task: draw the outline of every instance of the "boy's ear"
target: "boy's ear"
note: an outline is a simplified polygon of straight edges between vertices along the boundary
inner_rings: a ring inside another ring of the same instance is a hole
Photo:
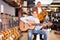
[[[32,13],[31,14],[32,16]]]

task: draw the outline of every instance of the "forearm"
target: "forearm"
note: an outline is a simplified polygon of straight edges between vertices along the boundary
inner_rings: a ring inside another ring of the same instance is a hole
[[[22,22],[27,23],[27,19],[25,18],[20,18],[20,19]]]

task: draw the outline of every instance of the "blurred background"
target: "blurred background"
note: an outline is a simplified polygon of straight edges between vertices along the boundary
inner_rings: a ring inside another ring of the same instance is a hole
[[[14,31],[13,32],[12,35],[14,35],[15,36],[14,40],[15,40],[16,37],[16,40],[25,40],[26,39],[27,40],[27,32],[22,32],[20,31],[19,26],[20,25],[19,22],[20,22],[20,17],[28,16],[28,15],[31,15],[32,12],[32,8],[36,5],[37,2],[40,1],[41,2],[41,5],[43,9],[46,10],[48,12],[48,16],[50,21],[53,23],[53,26],[49,28],[47,28],[47,30],[46,30],[48,34],[48,40],[60,40],[60,0],[0,0],[0,30],[1,32],[0,32],[1,34],[5,32],[4,30],[6,30],[7,29],[9,32],[8,34],[12,32],[10,30],[14,30],[14,29],[17,30],[17,33],[16,34],[21,36],[16,36],[13,33],[15,33]],[[4,40],[1,38],[1,40]],[[17,28],[17,29],[14,28]],[[5,35],[5,34],[2,34]],[[50,31],[48,32],[48,31]],[[52,36],[52,35],[54,35]],[[5,36],[4,37],[5,38]],[[21,38],[21,37],[23,37]],[[49,30],[48,30],[49,29]],[[48,31],[47,31],[48,30]],[[3,32],[2,31],[3,31]],[[7,32],[6,32],[7,33]],[[7,34],[6,34],[7,35]],[[26,37],[25,37],[26,36]],[[5,40],[6,40],[6,39]]]

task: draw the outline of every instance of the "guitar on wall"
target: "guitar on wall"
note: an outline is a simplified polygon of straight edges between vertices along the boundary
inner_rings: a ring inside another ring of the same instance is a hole
[[[31,21],[27,21],[30,22],[28,24],[21,21],[20,22],[20,26],[19,26],[21,31],[26,31],[30,29],[32,30],[36,27],[35,26],[39,25],[44,27],[49,26],[53,25],[52,24],[51,22],[46,22],[48,23],[44,22],[41,24],[37,24],[33,21],[29,20]]]

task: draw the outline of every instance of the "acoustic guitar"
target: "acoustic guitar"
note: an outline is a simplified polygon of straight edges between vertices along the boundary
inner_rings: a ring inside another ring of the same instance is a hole
[[[32,25],[30,25],[21,21],[20,20],[20,25],[19,26],[21,31],[27,31],[29,29],[34,29],[34,26]],[[30,21],[30,24],[34,23]]]
[[[43,21],[46,15],[47,15],[46,12],[42,11],[44,12],[42,12],[39,14],[37,14],[39,20],[42,21]]]
[[[35,7],[33,8],[33,12],[36,12],[39,20],[42,21],[43,21],[45,17],[47,14],[47,12],[43,9],[41,8],[42,11],[39,13],[38,14],[38,9],[39,8]]]
[[[26,31],[30,29],[31,29],[31,30],[35,28],[35,26],[39,25],[40,26],[46,27],[49,26],[49,27],[53,24],[50,22],[44,22],[41,24],[37,24],[33,21],[29,21],[30,23],[31,24],[27,24],[21,21],[20,22],[20,30],[22,31]]]

